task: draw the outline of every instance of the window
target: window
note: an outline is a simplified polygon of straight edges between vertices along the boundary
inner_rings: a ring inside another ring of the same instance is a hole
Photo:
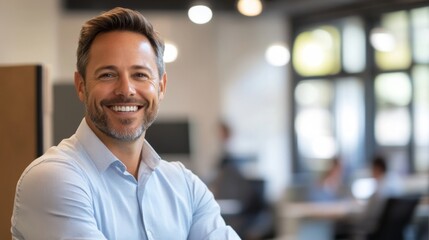
[[[311,19],[295,17],[291,24],[295,26],[292,59],[294,74],[294,117],[292,121],[294,132],[295,172],[312,172],[323,171],[335,157],[341,159],[348,170],[365,166],[377,152],[386,154],[394,170],[406,173],[410,171],[425,172],[429,171],[429,43],[429,6],[417,7],[407,6],[389,7],[390,11],[385,11],[385,7],[374,4],[373,8],[365,7],[344,13],[332,14],[328,20],[327,14],[321,14],[319,19],[314,15]]]
[[[338,31],[334,26],[321,26],[316,28],[300,33],[295,41],[293,62],[297,72],[304,76],[321,75],[325,75],[338,73],[340,69],[340,48],[339,44],[340,38]]]
[[[409,142],[411,134],[411,127],[409,105],[411,101],[411,85],[410,78],[404,73],[384,73],[377,76],[374,83],[375,87],[376,103],[377,103],[375,119],[375,138],[378,145],[383,146],[407,146]]]
[[[371,33],[371,41],[375,50],[375,60],[377,67],[383,70],[388,70],[405,69],[409,67],[411,63],[411,52],[408,34],[409,28],[408,15],[408,11],[400,11],[396,12],[383,14],[381,17],[380,26],[374,27]]]
[[[322,79],[309,80],[301,81],[295,89],[295,100],[297,104],[297,112],[295,120],[295,129],[297,136],[298,146],[298,150],[302,158],[303,163],[309,170],[319,171],[325,169],[329,162],[327,161],[335,156],[337,152],[335,144],[333,121],[334,116],[330,110],[332,106],[333,94],[333,86],[331,81]]]
[[[413,146],[415,162],[414,162],[416,170],[422,172],[429,172],[429,104],[429,65],[418,65],[413,68],[412,73],[415,87],[414,90],[413,100],[414,104],[414,146]]]

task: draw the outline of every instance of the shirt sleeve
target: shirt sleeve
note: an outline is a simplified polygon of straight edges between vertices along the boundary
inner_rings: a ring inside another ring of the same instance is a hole
[[[220,208],[214,198],[213,194],[209,191],[207,187],[198,177],[188,170],[184,169],[190,189],[193,205],[193,209],[192,224],[189,233],[188,240],[216,240],[220,239],[227,240],[235,240],[240,238],[237,234],[231,227],[226,225],[220,213]]]
[[[14,208],[12,219],[12,233],[13,239],[24,239],[41,240],[60,239],[99,240],[106,239],[97,227],[91,202],[92,202],[89,186],[79,168],[66,161],[54,160],[46,160],[42,162],[34,163],[27,168],[22,175],[17,185]]]

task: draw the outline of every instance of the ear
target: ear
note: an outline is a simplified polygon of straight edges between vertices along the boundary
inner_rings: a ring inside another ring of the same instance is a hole
[[[74,82],[76,91],[80,100],[80,101],[84,102],[85,98],[85,91],[84,80],[80,73],[79,72],[75,72],[74,77]]]
[[[167,75],[165,72],[159,82],[159,98],[161,101],[164,97],[166,91],[167,79]]]

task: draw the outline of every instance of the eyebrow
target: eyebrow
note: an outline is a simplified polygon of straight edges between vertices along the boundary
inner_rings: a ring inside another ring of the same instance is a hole
[[[93,72],[97,75],[100,71],[107,70],[117,70],[117,69],[116,67],[112,65],[107,65],[109,66],[103,66],[98,68]]]
[[[131,68],[131,69],[136,70],[144,70],[148,71],[152,76],[153,74],[153,73],[152,69],[146,66],[140,65],[133,65]]]

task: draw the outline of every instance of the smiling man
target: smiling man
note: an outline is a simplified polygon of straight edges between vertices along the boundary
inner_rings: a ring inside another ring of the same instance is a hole
[[[38,239],[42,240],[57,239],[122,239],[126,240],[163,239],[240,239],[237,235],[224,221],[220,215],[220,210],[212,195],[200,179],[181,164],[162,160],[145,139],[145,133],[156,118],[160,104],[166,91],[167,77],[164,66],[163,58],[164,44],[148,21],[138,12],[128,9],[116,8],[86,22],[81,31],[77,53],[77,71],[75,75],[75,84],[79,99],[85,104],[86,114],[75,134],[58,145],[49,149],[44,155],[32,162],[24,171],[17,185],[11,231],[14,239]]]

